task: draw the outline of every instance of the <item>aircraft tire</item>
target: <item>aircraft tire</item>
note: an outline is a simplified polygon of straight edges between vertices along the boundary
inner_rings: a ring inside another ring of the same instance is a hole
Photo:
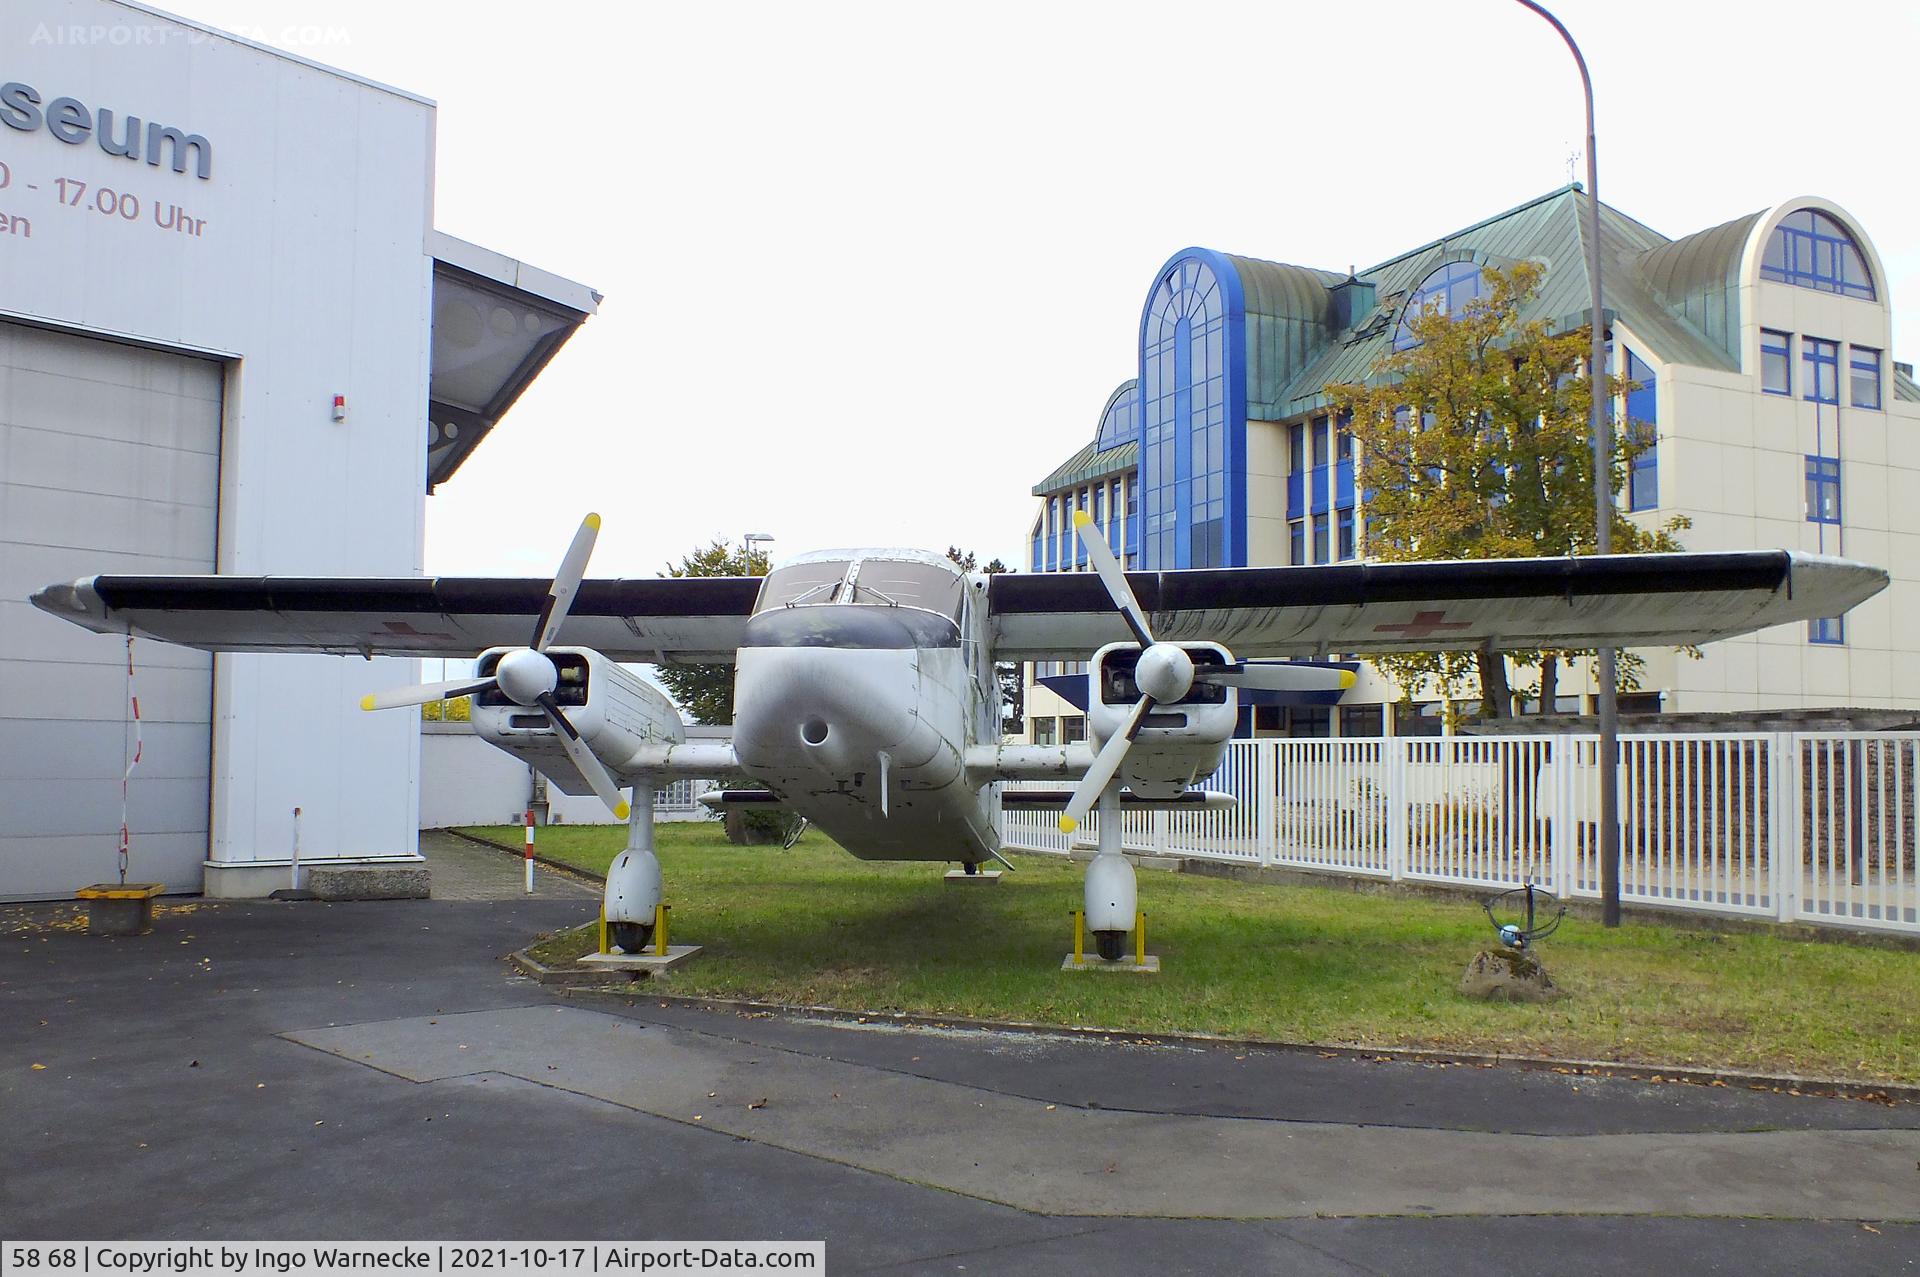
[[[1122,931],[1105,930],[1094,932],[1097,951],[1101,958],[1108,961],[1118,961],[1122,956],[1127,933]]]
[[[654,929],[652,924],[614,921],[608,923],[610,943],[629,955],[641,954],[648,948]]]

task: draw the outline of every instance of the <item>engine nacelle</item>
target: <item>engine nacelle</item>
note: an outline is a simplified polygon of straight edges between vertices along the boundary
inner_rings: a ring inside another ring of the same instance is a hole
[[[1155,705],[1148,714],[1121,768],[1122,781],[1138,796],[1152,798],[1172,798],[1218,769],[1235,729],[1238,713],[1237,690],[1196,681],[1181,701]],[[1096,751],[1125,725],[1142,695],[1133,675],[1143,649],[1136,643],[1116,643],[1100,648],[1089,665],[1088,727],[1091,744]],[[1229,650],[1214,642],[1179,643],[1197,670],[1234,663]]]
[[[678,711],[662,693],[609,658],[591,649],[555,645],[545,649],[558,674],[554,697],[588,746],[612,769],[644,746],[661,746],[685,741],[685,731]],[[475,695],[471,715],[476,733],[488,742],[511,753],[537,768],[565,793],[582,796],[594,792],[568,758],[547,718],[538,708],[519,705],[494,687]],[[483,651],[475,665],[476,676],[491,675],[510,647]]]

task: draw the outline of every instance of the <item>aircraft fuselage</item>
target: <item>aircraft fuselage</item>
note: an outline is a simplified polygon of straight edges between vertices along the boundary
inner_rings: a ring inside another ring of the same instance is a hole
[[[998,784],[969,784],[964,762],[967,745],[999,739],[999,706],[986,631],[985,590],[951,563],[921,551],[828,551],[794,560],[770,577],[736,655],[734,747],[740,766],[856,856],[867,859],[982,862],[997,849]]]

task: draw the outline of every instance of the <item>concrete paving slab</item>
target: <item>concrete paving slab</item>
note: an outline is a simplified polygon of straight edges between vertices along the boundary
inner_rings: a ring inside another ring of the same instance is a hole
[[[1054,1105],[808,1055],[727,1042],[570,1007],[539,1007],[321,1028],[290,1033],[291,1040],[422,1083],[497,1072],[798,1153],[1043,1214],[1261,1219],[1334,1215],[1509,1215],[1579,1213],[1887,1220],[1920,1220],[1920,1131],[1887,1130],[1514,1137],[1477,1133],[1113,1112]]]
[[[1144,1042],[1124,1034],[1074,1035],[1037,1031],[1016,1033],[789,1015],[630,996],[582,996],[582,1003],[611,1014],[758,1045],[779,1047],[1048,1102],[1140,1112],[1334,1122],[1531,1135],[1811,1129],[1920,1129],[1920,1104],[1881,1104],[1734,1088],[1657,1083],[1620,1076],[1597,1076],[1320,1054],[1310,1049]]]

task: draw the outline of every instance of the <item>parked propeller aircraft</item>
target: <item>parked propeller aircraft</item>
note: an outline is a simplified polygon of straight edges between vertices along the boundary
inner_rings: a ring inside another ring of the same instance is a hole
[[[96,632],[135,634],[211,651],[478,657],[473,677],[366,697],[363,709],[395,708],[471,694],[477,734],[537,767],[568,793],[596,793],[628,826],[627,847],[608,872],[605,904],[615,943],[632,952],[647,944],[663,884],[653,842],[651,791],[674,780],[747,772],[769,790],[723,792],[720,804],[774,801],[811,820],[855,856],[875,860],[958,861],[971,872],[999,854],[998,815],[1008,805],[1058,810],[1069,833],[1098,810],[1098,848],[1085,877],[1087,924],[1103,957],[1117,958],[1136,919],[1134,870],[1119,852],[1122,809],[1232,805],[1231,796],[1193,788],[1219,766],[1236,723],[1239,689],[1328,690],[1351,685],[1351,673],[1313,660],[1388,650],[1509,650],[1697,644],[1787,623],[1840,615],[1887,585],[1884,569],[1789,551],[1126,572],[1084,512],[1076,521],[1093,573],[977,576],[927,551],[881,548],[825,550],[792,557],[764,578],[583,579],[601,520],[587,516],[553,579],[93,576],[35,593],[36,606]],[[1049,746],[1001,743],[995,661],[1088,659],[1088,742]],[[688,739],[672,702],[619,663],[733,663],[736,717],[731,740]],[[1005,789],[1008,780],[1059,780],[1059,789]]]

